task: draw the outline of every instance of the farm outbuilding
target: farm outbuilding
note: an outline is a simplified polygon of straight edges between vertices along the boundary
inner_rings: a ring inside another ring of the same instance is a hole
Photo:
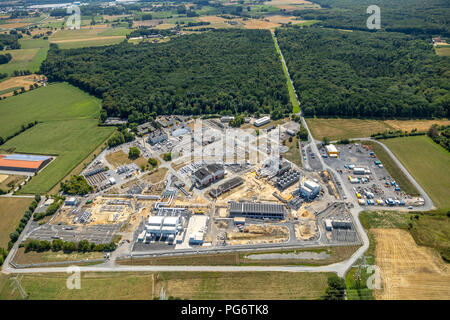
[[[44,167],[51,161],[52,157],[48,156],[35,155],[15,154],[8,155],[0,155],[0,170],[11,171],[36,172],[40,171]]]

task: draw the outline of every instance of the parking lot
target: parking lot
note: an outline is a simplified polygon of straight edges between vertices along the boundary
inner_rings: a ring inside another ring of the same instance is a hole
[[[361,206],[409,206],[412,202],[412,197],[405,194],[391,177],[382,164],[376,157],[376,156],[369,148],[359,144],[351,144],[347,145],[336,145],[340,155],[336,158],[324,157],[325,163],[335,169],[341,176],[347,190],[352,191],[352,196],[358,201]],[[325,153],[324,147],[320,151],[323,157]]]
[[[82,240],[86,240],[97,243],[110,243],[112,240],[115,233],[120,229],[120,225],[107,225],[85,226],[78,226],[56,225],[45,224],[36,228],[27,234],[27,238],[51,241],[55,239],[59,239],[66,241],[78,242]]]

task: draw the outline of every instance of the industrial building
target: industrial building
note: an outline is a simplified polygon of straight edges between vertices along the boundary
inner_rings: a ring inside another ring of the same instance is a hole
[[[168,136],[166,132],[165,133],[162,129],[158,129],[151,132],[148,137],[148,142],[152,145],[159,143],[168,139]]]
[[[297,191],[302,197],[308,200],[313,200],[319,193],[321,189],[320,185],[317,183],[311,180],[306,180],[300,187]]]
[[[267,116],[263,117],[254,121],[253,125],[257,127],[261,126],[270,122],[270,116]]]
[[[166,239],[173,242],[173,241],[178,233],[182,232],[184,224],[182,216],[150,216],[147,221],[145,225],[146,237],[146,242],[157,239]]]
[[[270,203],[248,202],[241,202],[229,201],[229,214],[231,218],[238,217],[243,217],[257,219],[276,219],[280,220],[285,219],[286,211],[283,205],[279,204]]]
[[[299,181],[300,173],[295,169],[289,170],[289,168],[286,169],[290,171],[286,171],[279,176],[276,181],[276,187],[282,191],[293,185],[297,182]]]
[[[78,204],[78,199],[74,197],[70,197],[66,199],[64,204],[67,206],[76,206],[77,202]]]
[[[338,157],[339,153],[339,151],[337,149],[333,144],[328,144],[330,145],[325,146],[328,156],[332,158],[333,157]]]
[[[226,122],[230,122],[234,120],[234,116],[224,116],[220,118],[220,121],[226,123]]]
[[[11,171],[33,172],[37,172],[47,165],[52,159],[52,157],[48,156],[35,155],[15,154],[9,155],[0,155],[0,170]]]
[[[211,189],[209,193],[212,198],[216,198],[220,196],[220,195],[229,191],[243,184],[243,179],[239,177],[235,177],[221,184],[216,188],[218,189]]]
[[[198,186],[201,188],[208,186],[211,183],[218,180],[223,178],[225,173],[223,166],[218,164],[210,164],[205,166],[194,172],[193,177]]]

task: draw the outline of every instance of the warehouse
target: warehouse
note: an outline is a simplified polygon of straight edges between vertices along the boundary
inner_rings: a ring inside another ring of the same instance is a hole
[[[285,218],[286,211],[283,205],[271,203],[244,202],[239,202],[231,201],[229,204],[229,214],[231,218],[238,217],[243,217],[257,219],[277,219],[281,220]]]
[[[270,117],[268,116],[264,116],[266,117],[263,117],[254,121],[253,125],[257,127],[261,126],[270,122]]]
[[[338,157],[339,153],[336,147],[332,144],[325,146],[327,153],[329,157]]]
[[[225,182],[220,185],[219,185],[217,189],[211,189],[209,193],[211,197],[216,198],[222,194],[227,192],[243,184],[243,179],[239,177],[235,177]]]
[[[36,172],[37,172],[47,165],[52,159],[52,157],[48,156],[35,155],[15,154],[9,155],[0,155],[0,170],[11,171]]]

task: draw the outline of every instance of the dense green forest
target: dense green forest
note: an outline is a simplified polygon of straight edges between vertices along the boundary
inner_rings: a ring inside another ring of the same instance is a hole
[[[318,10],[297,10],[293,14],[305,19],[310,19],[321,20],[320,24],[326,27],[359,30],[368,30],[366,24],[367,18],[371,15],[366,13],[367,6],[376,5],[380,7],[381,17],[381,28],[386,31],[401,32],[409,34],[426,35],[435,35],[450,36],[450,8],[448,0],[311,0],[320,5],[324,9]]]
[[[13,49],[20,49],[21,46],[20,45],[18,41],[19,37],[16,31],[16,34],[0,34],[0,50],[2,50],[6,48]]]
[[[277,30],[278,41],[301,101],[303,111],[306,116],[378,117],[450,117],[450,58],[437,56],[429,42],[403,34],[382,32],[371,33],[359,31],[348,32],[319,28],[300,29],[291,27]]]
[[[41,71],[52,81],[66,81],[103,99],[103,107],[107,114],[113,116],[128,117],[130,122],[142,123],[156,114],[236,114],[246,111],[250,113],[271,113],[274,118],[279,118],[291,111],[289,96],[279,57],[274,46],[269,30],[237,30],[219,30],[173,38],[168,42],[155,44],[143,43],[136,45],[126,43],[110,46],[61,50],[52,44],[47,57],[41,66]]]

